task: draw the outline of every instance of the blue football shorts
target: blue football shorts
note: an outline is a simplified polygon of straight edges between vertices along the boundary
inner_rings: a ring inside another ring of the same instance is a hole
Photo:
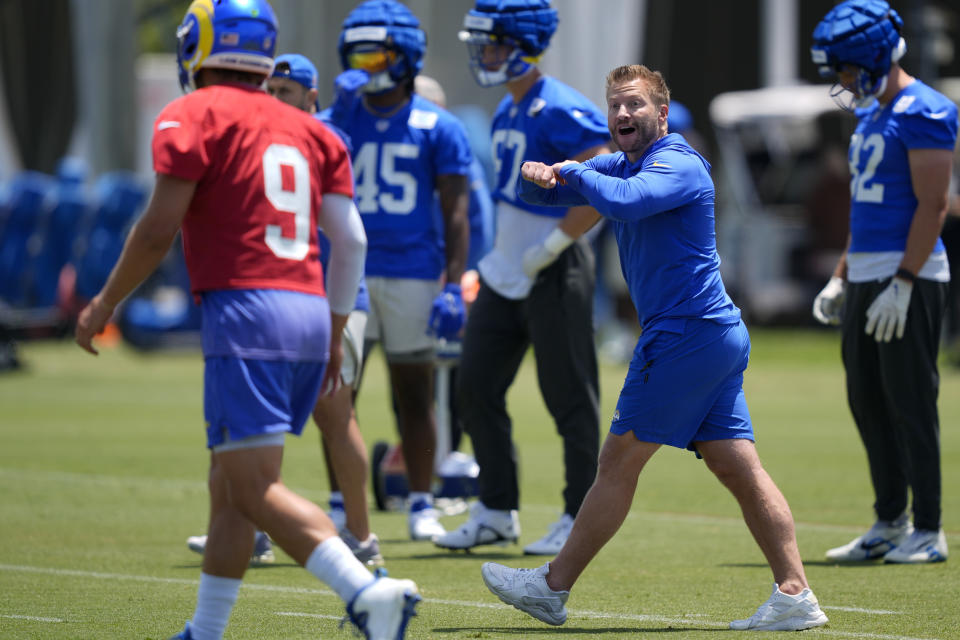
[[[662,331],[641,336],[630,364],[609,431],[619,436],[631,430],[638,440],[695,450],[694,442],[741,438],[754,440],[752,425],[742,386],[743,374],[749,360],[750,344],[749,335],[743,323],[721,324],[708,320],[687,320],[682,334]]]
[[[299,436],[317,400],[326,362],[246,359],[229,356],[209,356],[205,359],[204,386],[204,412],[207,425],[207,446],[210,448],[243,438],[288,432]]]

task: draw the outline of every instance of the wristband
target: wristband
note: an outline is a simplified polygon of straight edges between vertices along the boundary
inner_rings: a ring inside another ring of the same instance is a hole
[[[899,268],[896,272],[895,276],[910,283],[914,283],[916,279],[916,275],[904,268]]]
[[[574,239],[558,228],[554,228],[546,238],[543,243],[545,248],[552,253],[557,255],[571,245],[574,241]]]

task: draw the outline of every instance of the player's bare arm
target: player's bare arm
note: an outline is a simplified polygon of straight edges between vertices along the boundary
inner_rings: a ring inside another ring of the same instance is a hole
[[[444,219],[446,264],[446,282],[460,283],[465,268],[469,245],[469,223],[468,219],[469,199],[469,186],[467,176],[457,174],[437,175],[436,182],[437,190]]]
[[[953,152],[945,149],[913,149],[908,152],[912,186],[918,201],[917,207],[911,223],[901,267],[916,275],[929,257],[941,232],[948,208],[948,198]]]
[[[123,250],[104,287],[79,314],[74,338],[80,347],[95,355],[99,353],[92,345],[93,336],[103,331],[116,306],[156,269],[168,251],[182,223],[194,194],[197,183],[157,173],[156,185],[147,209],[132,229],[125,242]]]

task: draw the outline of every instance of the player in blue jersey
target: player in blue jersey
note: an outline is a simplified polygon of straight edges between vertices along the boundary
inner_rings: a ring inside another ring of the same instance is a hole
[[[367,500],[368,453],[358,426],[353,405],[354,386],[360,374],[363,337],[369,303],[365,282],[361,279],[355,306],[350,313],[342,334],[344,357],[340,371],[341,387],[332,394],[319,396],[312,415],[321,432],[323,453],[331,489],[331,496],[327,512],[341,537],[358,559],[370,565],[382,565],[378,537],[370,531]],[[267,92],[285,103],[312,114],[316,114],[318,89],[316,68],[308,58],[299,54],[284,54],[276,57],[273,71],[267,82]],[[274,559],[271,541],[265,533],[258,531],[251,564],[271,563]],[[321,263],[326,273],[331,250],[330,242],[321,229],[318,236]],[[208,536],[198,535],[187,538],[188,549],[203,554]],[[340,136],[349,150],[350,142],[345,133],[326,123]]]
[[[465,524],[436,541],[439,546],[453,550],[517,540],[520,534],[518,469],[511,433],[512,424],[506,409],[506,393],[529,347],[533,346],[541,392],[563,440],[566,485],[563,490],[563,513],[546,535],[523,548],[526,554],[554,555],[562,545],[595,475],[599,448],[598,379],[592,320],[594,257],[586,240],[575,241],[598,217],[589,207],[558,209],[525,203],[517,197],[514,186],[523,160],[554,162],[568,158],[583,160],[608,150],[609,136],[600,111],[582,95],[556,79],[542,74],[536,65],[557,27],[557,14],[547,0],[479,0],[466,16],[460,37],[467,45],[474,77],[482,86],[506,85],[507,93],[494,114],[491,128],[495,172],[496,234],[493,248],[479,263],[481,287],[472,308],[465,333],[457,391],[462,420],[471,438],[479,469],[480,496]]]
[[[365,338],[372,343],[381,342],[387,359],[409,483],[409,533],[413,540],[429,540],[444,533],[431,494],[436,436],[433,400],[433,363],[435,338],[454,339],[461,329],[465,314],[460,285],[468,248],[468,174],[472,156],[463,126],[449,113],[413,92],[414,79],[421,69],[427,41],[416,17],[396,0],[366,0],[346,17],[337,47],[344,71],[336,80],[337,95],[329,113],[332,121],[352,138],[356,201],[369,240],[365,273],[371,302]],[[444,221],[439,231],[434,223],[434,194],[439,196]]]
[[[543,206],[592,205],[611,222],[617,239],[622,269],[644,333],[638,341],[601,455],[597,479],[585,499],[568,540],[554,560],[536,569],[513,569],[489,562],[481,567],[485,584],[502,600],[547,623],[558,625],[566,620],[565,604],[571,588],[593,557],[617,531],[629,511],[641,470],[662,445],[693,449],[736,498],[750,530],[772,569],[775,580],[772,596],[749,618],[732,622],[730,628],[744,630],[798,630],[824,625],[827,621],[807,583],[796,540],[793,520],[788,504],[759,461],[742,384],[751,345],[739,311],[728,296],[721,279],[715,241],[714,190],[709,164],[679,134],[667,134],[669,91],[661,75],[639,64],[615,68],[606,78],[607,120],[613,142],[622,152],[600,156],[583,163],[570,161],[552,164],[524,162],[519,196]]]
[[[941,480],[937,399],[939,387],[937,360],[949,280],[948,258],[939,235],[948,209],[948,193],[958,129],[958,108],[947,98],[907,73],[898,63],[905,50],[900,16],[883,0],[849,0],[833,8],[815,28],[811,56],[824,76],[837,79],[835,98],[847,98],[859,121],[849,145],[851,204],[848,243],[831,279],[814,301],[813,315],[824,324],[842,324],[842,355],[847,378],[848,401],[866,450],[875,496],[876,522],[868,532],[845,545],[827,551],[828,560],[859,561],[877,558],[896,563],[942,562],[947,556],[947,544],[941,525]],[[912,524],[908,510],[908,489],[912,494]]]

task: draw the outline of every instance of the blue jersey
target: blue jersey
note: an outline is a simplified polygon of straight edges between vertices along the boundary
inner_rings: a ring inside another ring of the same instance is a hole
[[[727,324],[739,322],[741,313],[726,293],[719,271],[720,260],[716,249],[714,207],[715,191],[708,162],[678,134],[670,134],[652,144],[637,162],[631,164],[623,152],[598,156],[582,164],[568,164],[559,171],[567,184],[548,191],[521,179],[518,191],[522,197],[542,205],[565,206],[589,205],[611,220],[617,239],[622,270],[644,331],[660,330],[682,332],[686,319],[701,318]]]
[[[492,195],[496,201],[504,201],[529,212],[550,217],[564,217],[564,210],[527,203],[517,197],[515,187],[522,163],[527,160],[551,164],[570,159],[589,149],[609,143],[609,133],[604,114],[582,94],[551,77],[545,75],[535,83],[516,105],[509,93],[500,103],[492,119],[492,156],[494,160],[495,183]]]
[[[851,174],[850,252],[873,252],[904,251],[910,226],[917,206],[917,200],[912,187],[908,153],[912,149],[954,149],[958,130],[958,109],[951,101],[919,80],[915,80],[884,106],[874,101],[873,106],[856,111],[860,122],[851,138],[848,157]],[[938,237],[933,252],[944,251],[944,245]]]
[[[353,163],[355,182],[355,201],[362,218],[368,241],[365,275],[401,278],[438,279],[446,263],[439,231],[434,224],[433,212],[436,177],[442,175],[468,175],[472,156],[463,126],[454,116],[415,93],[406,105],[387,118],[375,116],[357,100],[357,107],[344,122],[338,122],[351,138],[353,146]]]

